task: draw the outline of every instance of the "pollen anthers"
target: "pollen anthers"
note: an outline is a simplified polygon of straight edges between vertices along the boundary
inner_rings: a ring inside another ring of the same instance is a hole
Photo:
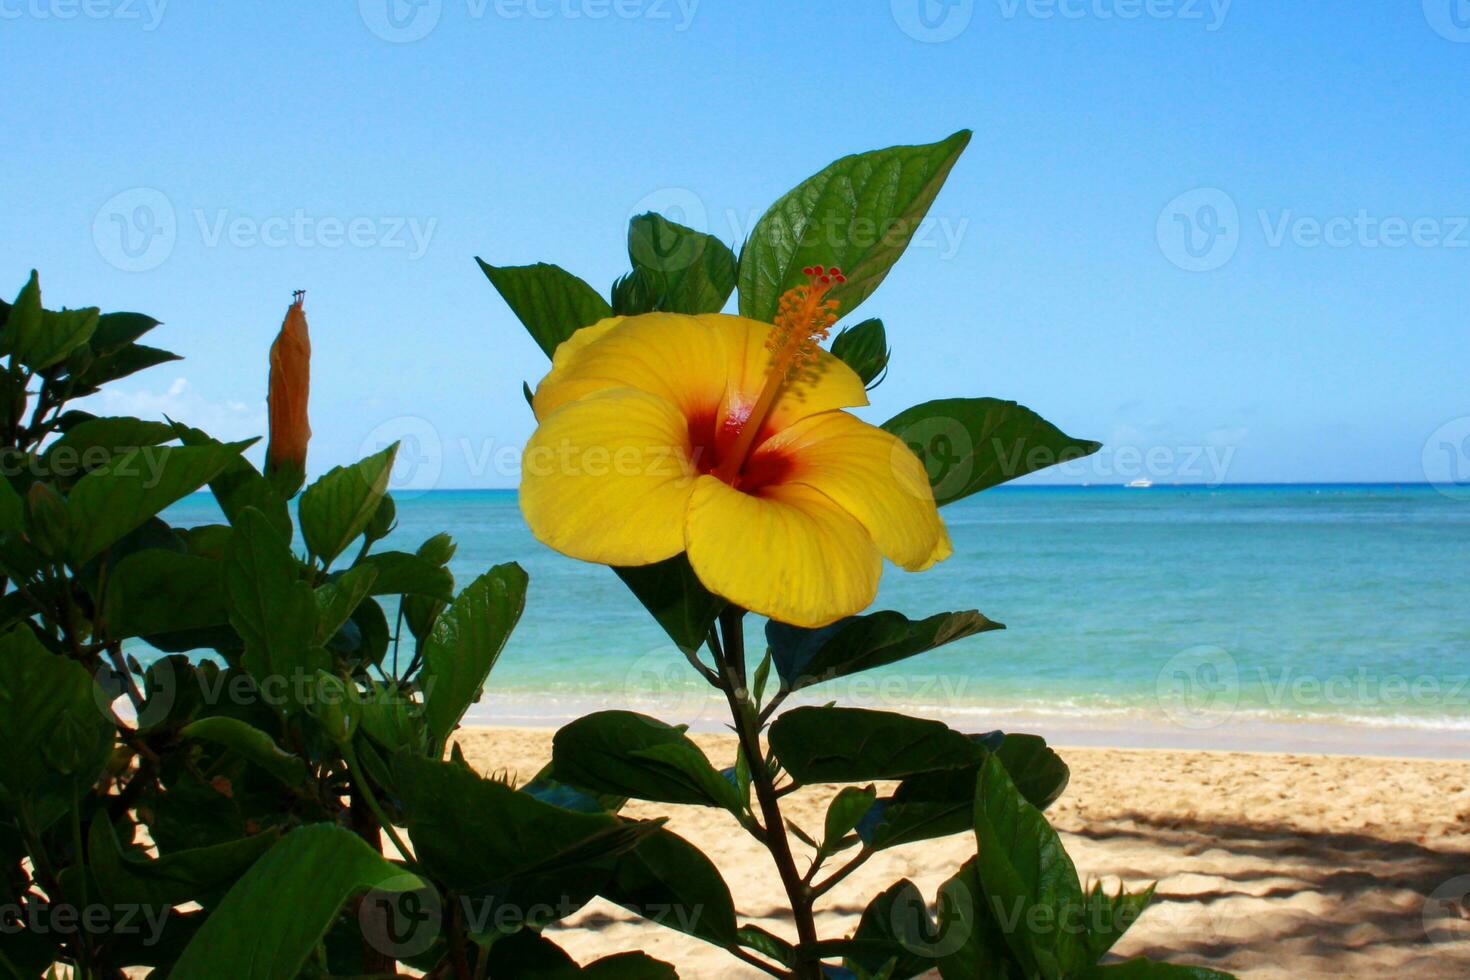
[[[822,341],[826,339],[831,327],[837,321],[838,301],[825,296],[834,285],[846,283],[846,278],[838,267],[811,266],[802,269],[809,282],[790,288],[780,297],[773,330],[767,345],[772,355],[770,367],[771,372],[788,378],[816,359]]]
[[[771,357],[764,386],[732,445],[724,455],[713,475],[726,482],[736,486],[742,468],[753,447],[755,438],[781,391],[818,357],[820,345],[837,319],[838,302],[825,296],[834,285],[846,282],[846,278],[838,267],[811,266],[803,269],[809,281],[785,292],[780,298],[772,332],[767,342]]]

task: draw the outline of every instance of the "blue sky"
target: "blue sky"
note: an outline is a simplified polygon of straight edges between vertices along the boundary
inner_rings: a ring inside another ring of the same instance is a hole
[[[1470,76],[1470,5],[1458,0],[1349,4],[1312,0],[898,0],[860,4],[681,0],[371,0],[290,6],[117,0],[0,0],[0,64],[10,145],[0,186],[0,292],[13,294],[36,265],[48,303],[138,310],[166,321],[154,338],[188,359],[129,380],[97,410],[177,415],[231,438],[263,429],[266,352],[292,290],[305,287],[315,350],[313,471],[354,458],[389,437],[412,437],[421,466],[403,479],[446,487],[512,485],[514,452],[532,428],[519,384],[540,377],[546,362],[473,264],[555,261],[603,289],[626,268],[626,218],[653,206],[737,244],[766,205],[799,180],[845,153],[975,131],[919,240],[861,312],[885,318],[895,352],[888,381],[874,393],[874,421],[927,397],[986,394],[1016,399],[1110,450],[1064,481],[1423,481],[1426,444],[1470,428],[1465,378],[1470,250],[1470,137],[1462,102]]]

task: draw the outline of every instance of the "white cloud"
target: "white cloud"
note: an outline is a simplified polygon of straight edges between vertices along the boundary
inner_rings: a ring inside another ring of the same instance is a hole
[[[100,415],[116,415],[133,416],[147,420],[160,420],[165,416],[197,428],[222,441],[232,441],[266,435],[269,418],[264,400],[253,403],[229,400],[218,402],[205,398],[184,376],[178,376],[162,391],[147,389],[124,390],[114,386],[74,403],[74,407]]]

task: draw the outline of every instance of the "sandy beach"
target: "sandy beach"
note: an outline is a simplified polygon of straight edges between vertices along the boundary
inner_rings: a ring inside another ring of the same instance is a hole
[[[1069,790],[1049,813],[1084,879],[1123,880],[1133,889],[1158,881],[1157,902],[1114,949],[1121,956],[1147,955],[1222,969],[1247,977],[1470,977],[1470,762],[1349,756],[1084,747],[1059,750],[1073,770]],[[745,919],[785,936],[791,928],[778,912],[784,899],[766,853],[721,810],[634,803],[625,811],[632,816],[671,815],[670,827],[702,848],[720,866]],[[677,964],[683,978],[760,977],[719,949],[667,929],[648,928],[621,908],[598,900],[556,928],[556,940],[582,961],[619,950],[640,949]],[[823,935],[843,935],[856,925],[866,897],[906,876],[928,896],[975,850],[973,838],[965,835],[885,850],[832,891],[818,908]],[[552,729],[474,727],[457,735],[470,761],[483,772],[506,770],[527,780],[550,758]],[[786,815],[806,828],[819,828],[827,800],[818,792],[801,791],[784,800]],[[733,759],[733,736],[706,733],[693,736],[718,767]]]

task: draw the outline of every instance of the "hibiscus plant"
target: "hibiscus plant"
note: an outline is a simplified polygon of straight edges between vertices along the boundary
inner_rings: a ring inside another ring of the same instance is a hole
[[[250,443],[225,443],[173,422],[95,416],[71,403],[126,375],[176,358],[137,341],[159,324],[141,314],[45,309],[34,273],[13,302],[0,307],[0,719],[0,977],[11,980],[48,976],[197,978],[397,975],[401,963],[438,976],[538,976],[512,940],[489,952],[490,939],[545,920],[519,910],[563,908],[603,866],[657,830],[659,823],[574,812],[471,771],[447,746],[521,615],[528,578],[513,562],[491,568],[458,590],[448,564],[456,545],[443,533],[408,551],[382,547],[396,522],[388,486],[396,446],[325,474],[289,505],[305,474],[309,345],[301,296],[292,304],[270,358],[270,443],[263,472],[241,455]],[[163,516],[168,506],[206,487],[218,508],[216,517],[173,527]],[[599,967],[625,976],[670,977],[673,969],[637,953],[609,958]]]
[[[875,290],[908,244],[971,135],[962,131],[936,143],[846,156],[792,189],[765,212],[738,254],[716,238],[652,213],[633,218],[628,236],[631,271],[603,295],[555,265],[480,266],[552,364],[528,397],[539,424],[523,455],[520,507],[537,538],[565,555],[610,566],[662,626],[695,673],[723,696],[738,744],[733,758],[713,763],[680,724],[628,710],[603,711],[573,721],[555,734],[553,760],[535,781],[575,810],[617,812],[628,799],[718,808],[769,852],[794,928],[783,936],[743,920],[716,865],[687,840],[662,827],[618,859],[598,894],[652,920],[722,947],[746,965],[777,977],[905,978],[936,969],[944,979],[1017,977],[1218,977],[1218,973],[1141,961],[1098,965],[1152,895],[1084,888],[1042,811],[1064,792],[1069,769],[1040,737],[1016,733],[956,731],[940,721],[872,708],[789,702],[801,690],[1003,628],[978,611],[871,612],[884,559],[911,572],[928,568],[953,550],[938,508],[1044,467],[1092,454],[1099,444],[1073,438],[1021,405],[992,398],[945,398],[915,406],[876,426],[851,415],[886,372],[890,352],[882,321],[853,322],[824,347],[830,332]],[[955,872],[931,905],[904,879],[872,896],[850,936],[819,936],[815,912],[832,890],[875,854],[905,844],[960,833],[974,833],[978,855]],[[788,793],[823,786],[831,798],[822,826],[801,827],[782,812]],[[751,648],[752,615],[765,616],[762,645]],[[733,293],[739,313],[723,313]]]

